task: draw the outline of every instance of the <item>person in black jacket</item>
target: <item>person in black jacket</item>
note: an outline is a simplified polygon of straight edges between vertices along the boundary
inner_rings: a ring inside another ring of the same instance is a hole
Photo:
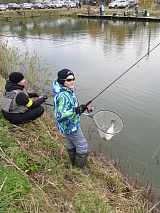
[[[44,112],[44,108],[40,105],[43,103],[47,100],[48,96],[40,96],[36,93],[28,93],[24,92],[24,88],[26,80],[25,79],[22,73],[18,72],[14,72],[9,75],[9,79],[6,81],[5,90],[3,93],[1,103],[1,108],[3,116],[11,123],[14,124],[19,124],[34,120],[41,116]],[[38,98],[34,101],[30,98],[34,97]]]

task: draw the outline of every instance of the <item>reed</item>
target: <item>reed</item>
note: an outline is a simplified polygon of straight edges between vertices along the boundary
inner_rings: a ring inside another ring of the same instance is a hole
[[[22,55],[17,47],[8,47],[7,43],[0,43],[0,72],[6,79],[10,73],[13,72],[18,72],[16,71],[22,72],[27,80],[26,85],[26,89],[29,91],[35,91],[38,93],[43,95],[44,93],[48,95],[51,95],[50,86],[52,84],[53,78],[55,74],[55,68],[50,69],[46,67],[45,66],[47,66],[45,60],[46,59],[42,59],[34,52],[32,56],[29,55],[28,51],[27,51]],[[42,66],[42,62],[43,64],[44,66]]]

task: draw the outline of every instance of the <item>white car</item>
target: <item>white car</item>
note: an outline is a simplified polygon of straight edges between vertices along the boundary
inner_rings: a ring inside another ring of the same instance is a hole
[[[28,3],[23,3],[22,6],[23,11],[24,10],[28,10],[26,9],[31,10],[31,5]]]
[[[44,9],[44,7],[42,3],[37,2],[35,3],[34,4],[34,9]]]
[[[68,7],[68,6],[71,1],[70,0],[66,0],[65,2],[64,0],[64,7]]]
[[[63,6],[61,2],[62,1],[54,1],[51,3],[53,3],[55,8],[62,8]]]
[[[9,3],[8,5],[8,9],[11,10],[20,10],[20,5],[16,3]]]
[[[76,8],[76,3],[72,1],[70,1],[67,7],[74,8]]]
[[[130,0],[128,1],[129,7],[134,7],[136,5],[136,1],[134,0]]]
[[[129,3],[127,2],[129,1],[123,0],[117,0],[108,4],[109,9],[114,8],[123,8],[127,7]]]
[[[64,8],[64,1],[62,0],[60,0],[60,2]]]
[[[54,8],[55,7],[53,3],[51,2],[43,2],[43,6],[46,8],[51,9],[49,8]]]
[[[0,11],[6,11],[7,10],[7,6],[3,4],[0,4]]]

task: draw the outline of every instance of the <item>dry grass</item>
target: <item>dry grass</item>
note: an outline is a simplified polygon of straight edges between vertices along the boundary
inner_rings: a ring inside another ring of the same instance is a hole
[[[28,178],[32,184],[32,188],[29,194],[21,197],[8,207],[8,209],[15,207],[21,211],[19,212],[45,212],[43,213],[59,212],[70,213],[74,212],[91,213],[96,212],[104,213],[108,212],[119,213],[131,213],[160,212],[153,204],[142,196],[142,190],[133,184],[130,184],[126,178],[114,167],[114,162],[110,160],[106,162],[106,159],[91,152],[89,156],[88,165],[91,169],[90,174],[86,174],[81,170],[71,167],[66,150],[64,138],[57,130],[54,120],[45,114],[40,118],[33,122],[17,126],[7,123],[5,128],[8,128],[9,136],[8,140],[12,143],[12,139],[16,140],[16,144],[6,148],[2,144],[0,153],[1,157],[1,161],[6,166],[14,167],[21,173]],[[0,79],[0,93],[2,92],[5,81],[1,76]],[[0,122],[3,119],[1,115]],[[115,191],[111,191],[114,187]]]

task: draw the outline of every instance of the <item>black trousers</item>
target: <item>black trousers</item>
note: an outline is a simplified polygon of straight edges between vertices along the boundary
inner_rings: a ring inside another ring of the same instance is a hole
[[[2,113],[3,115],[10,123],[14,124],[18,124],[25,123],[25,122],[34,120],[41,116],[44,112],[44,110],[43,106],[39,106],[39,107],[32,109],[30,109],[24,113],[6,113],[6,112],[2,110]]]

